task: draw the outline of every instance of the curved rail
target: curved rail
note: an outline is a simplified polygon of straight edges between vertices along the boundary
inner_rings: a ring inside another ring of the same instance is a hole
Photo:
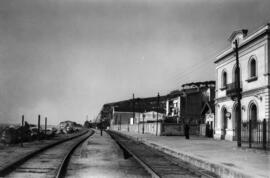
[[[0,177],[2,177],[6,176],[11,173],[18,167],[35,156],[54,147],[61,144],[77,138],[86,134],[90,132],[88,131],[89,130],[85,131],[80,134],[76,135],[76,136],[61,140],[54,143],[48,145],[42,148],[31,153],[30,153],[21,159],[7,166],[0,171]],[[92,134],[88,135],[91,136]]]
[[[61,178],[65,177],[66,172],[68,165],[70,159],[73,153],[77,147],[81,144],[87,139],[95,133],[92,129],[92,133],[87,136],[88,137],[83,138],[71,148],[71,150],[67,153],[60,166],[58,169],[57,173],[55,177],[57,178]]]

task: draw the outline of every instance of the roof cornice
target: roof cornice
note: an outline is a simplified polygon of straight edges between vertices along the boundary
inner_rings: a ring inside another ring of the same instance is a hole
[[[269,23],[265,25],[260,28],[254,32],[246,36],[243,40],[239,45],[239,49],[240,49],[248,44],[253,41],[264,35],[268,34],[270,31],[270,25]],[[225,58],[226,57],[230,55],[234,52],[233,47],[229,47],[220,54],[216,56],[216,61],[214,62],[215,64],[219,62]]]

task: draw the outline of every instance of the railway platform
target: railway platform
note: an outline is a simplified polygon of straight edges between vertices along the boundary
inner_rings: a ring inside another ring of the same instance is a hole
[[[75,178],[73,177],[80,178],[149,178],[151,177],[143,167],[135,161],[135,159],[131,157],[125,159],[123,155],[123,151],[119,147],[115,141],[104,131],[102,137],[99,130],[95,130],[95,134],[91,137],[89,137],[87,141],[82,144],[81,148],[76,150],[73,155],[69,164],[66,177]]]
[[[199,137],[191,136],[189,140],[186,140],[184,136],[157,136],[150,134],[142,134],[122,131],[117,133],[129,138],[130,139],[138,141],[182,160],[189,163],[212,172],[222,177],[270,177],[270,152],[268,151],[251,149],[242,148],[238,148],[236,142],[232,141],[218,140],[211,139],[203,137]]]

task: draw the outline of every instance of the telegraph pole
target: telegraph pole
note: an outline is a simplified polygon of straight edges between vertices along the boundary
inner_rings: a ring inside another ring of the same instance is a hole
[[[139,107],[139,113],[138,111],[139,114],[137,122],[138,126],[138,134],[139,132],[139,125],[141,113],[140,98],[138,101],[138,106],[139,104],[138,109]]]
[[[47,138],[47,117],[45,117],[45,138]]]
[[[143,121],[142,134],[144,134],[144,125],[145,117],[145,113],[143,113]]]
[[[241,94],[240,77],[240,72],[239,63],[238,46],[238,41],[236,40],[234,41],[235,47],[236,63],[236,75],[237,73],[236,79],[236,83],[237,99],[238,107],[236,107],[237,109],[237,146],[240,147],[241,147],[241,100],[242,96]]]
[[[157,113],[156,126],[156,137],[158,134],[158,114],[159,106],[159,102],[160,96],[158,92],[157,99],[157,108],[156,115]]]
[[[121,127],[122,121],[121,114],[120,116],[120,130],[121,132]]]
[[[132,103],[132,107],[133,117],[132,115],[133,119],[133,123],[135,119],[135,107],[134,98],[134,94],[133,92]],[[128,123],[128,130],[129,132],[129,127],[130,121]]]
[[[40,115],[38,115],[38,140],[40,140]]]
[[[23,147],[23,138],[25,133],[24,132],[24,115],[22,115],[21,126],[22,124],[21,130],[22,134],[21,132],[21,147]]]

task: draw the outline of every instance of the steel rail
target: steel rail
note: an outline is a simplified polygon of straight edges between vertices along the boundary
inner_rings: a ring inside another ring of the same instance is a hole
[[[109,132],[109,134],[117,143],[117,144],[130,154],[137,162],[143,166],[152,177],[153,178],[161,178],[161,175],[160,175],[149,165],[144,161],[141,159],[140,159],[138,155],[137,155],[133,152],[127,147],[123,144],[120,142],[119,141],[119,140],[115,138],[115,134],[111,132]]]
[[[96,132],[92,130],[92,133],[87,136],[88,137],[82,138],[82,139],[78,141],[79,142],[75,144],[66,155],[62,162],[61,161],[61,165],[59,167],[56,175],[55,178],[61,178],[65,177],[66,172],[67,170],[68,164],[73,153],[79,145],[80,145],[87,139],[95,133]]]
[[[130,142],[136,142],[133,140],[131,140],[125,136],[119,134],[112,131],[108,131],[109,134],[123,150],[127,152],[140,164],[144,167],[151,176],[155,178],[159,178],[163,177],[163,173],[159,171],[162,171],[160,170],[154,170],[157,168],[154,168],[151,162],[146,163],[148,162],[147,161],[137,150],[137,154],[136,152],[133,148],[132,144],[127,143]],[[146,148],[152,150],[151,152],[155,152],[160,155],[164,155],[163,158],[174,164],[179,166],[181,169],[186,170],[191,173],[199,177],[210,178],[214,178],[218,176],[210,172],[194,166],[187,163],[183,161],[179,160],[175,157],[168,155],[165,153],[150,147],[142,143]]]
[[[56,142],[43,147],[42,148],[31,153],[30,153],[24,157],[13,163],[7,166],[0,171],[0,177],[4,177],[11,173],[18,167],[35,156],[39,154],[52,148],[61,144],[77,138],[86,134],[90,132],[89,131],[88,129],[87,131],[85,131],[80,134],[76,135],[76,136],[61,140]]]

